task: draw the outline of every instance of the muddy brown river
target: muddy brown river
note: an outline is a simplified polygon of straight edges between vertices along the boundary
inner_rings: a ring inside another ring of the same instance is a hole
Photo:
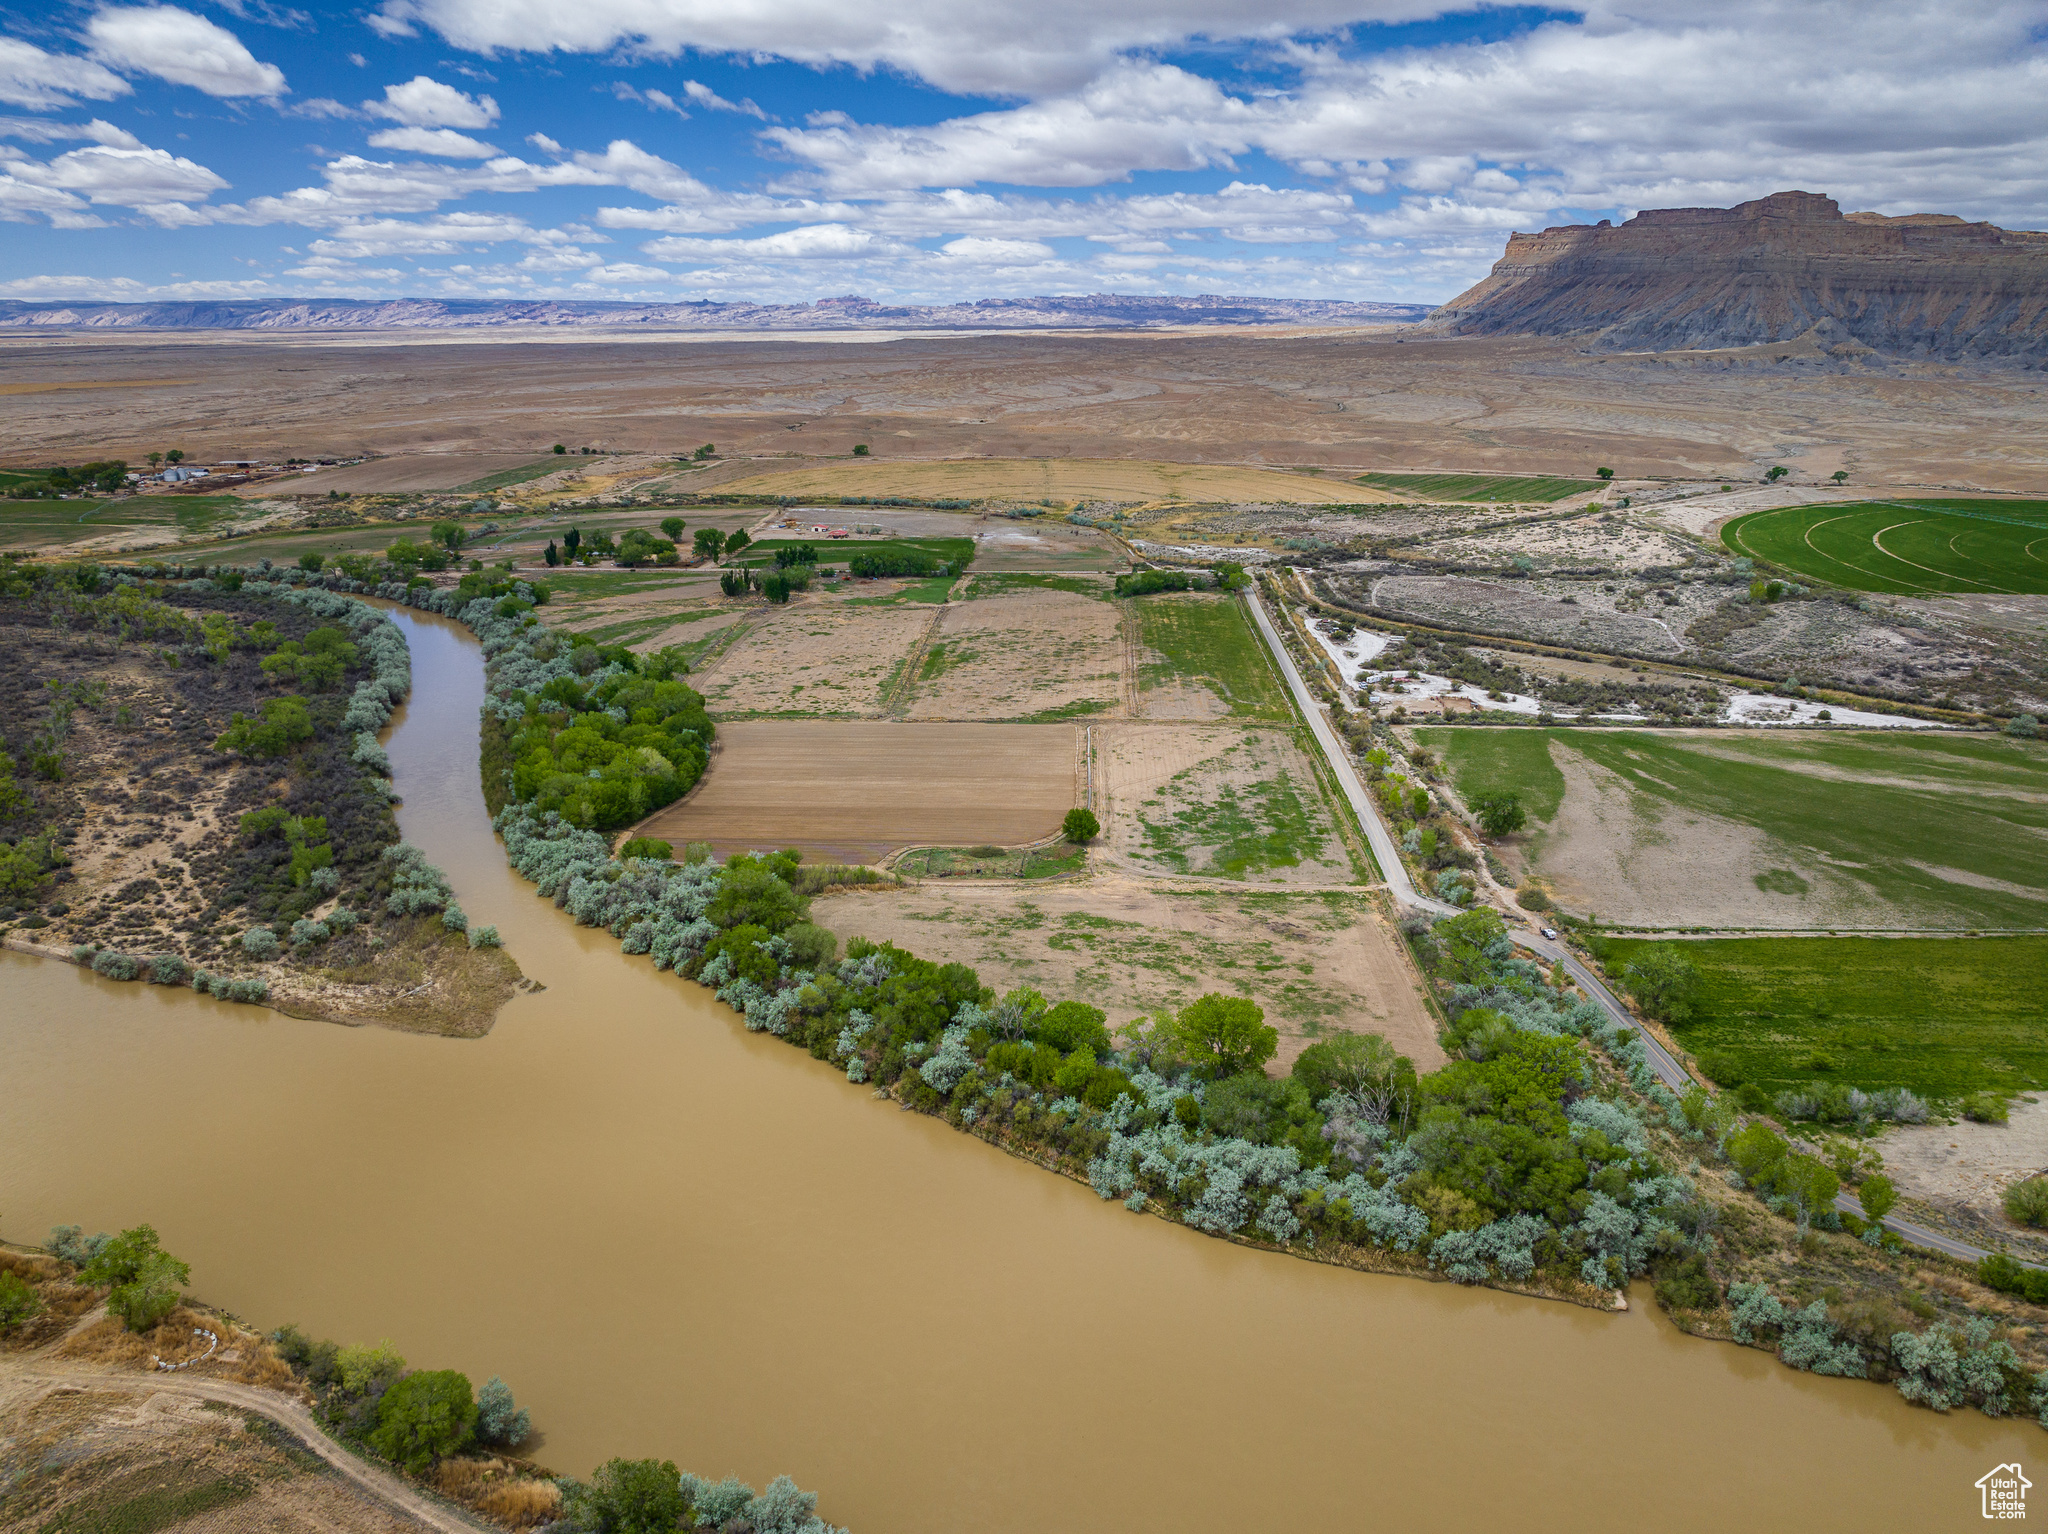
[[[414,1364],[505,1376],[544,1433],[535,1456],[576,1474],[613,1455],[667,1457],[712,1476],[792,1474],[857,1534],[1274,1529],[1930,1530],[1981,1526],[1976,1478],[2003,1461],[2043,1459],[2048,1440],[2034,1424],[1908,1408],[1890,1387],[1801,1376],[1761,1352],[1690,1340],[1667,1325],[1640,1287],[1626,1315],[1341,1270],[1236,1246],[1145,1216],[880,1100],[784,1043],[745,1033],[733,1012],[561,914],[508,871],[478,795],[475,743],[483,668],[466,630],[404,613],[417,689],[390,736],[406,834],[449,873],[472,920],[494,923],[542,993],[512,1001],[486,1039],[455,1041],[307,1022],[10,953],[0,956],[0,1230],[31,1241],[60,1220],[106,1230],[148,1220],[194,1269],[194,1294],[266,1327],[288,1320],[343,1341],[390,1337]]]

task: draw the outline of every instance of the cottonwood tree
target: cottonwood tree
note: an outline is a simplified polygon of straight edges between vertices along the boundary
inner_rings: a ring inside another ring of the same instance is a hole
[[[1192,1065],[1215,1080],[1259,1067],[1277,1052],[1277,1029],[1263,1022],[1263,1010],[1248,998],[1209,993],[1179,1011],[1175,1018],[1175,1033],[1181,1049]]]
[[[1493,792],[1476,796],[1471,803],[1482,830],[1489,837],[1500,837],[1512,834],[1525,826],[1527,817],[1517,792]]]
[[[79,1281],[91,1285],[110,1284],[109,1309],[123,1320],[130,1331],[141,1332],[154,1328],[181,1300],[190,1276],[190,1266],[160,1249],[158,1233],[148,1224],[126,1230],[106,1243],[80,1270]]]
[[[377,1424],[367,1440],[375,1453],[417,1475],[436,1461],[456,1454],[474,1442],[477,1413],[468,1378],[455,1370],[417,1372],[401,1378],[386,1391],[378,1405]]]
[[[1671,944],[1656,944],[1644,949],[1623,969],[1621,977],[1631,994],[1650,1016],[1665,1023],[1681,1023],[1692,1016],[1700,984],[1697,968]]]

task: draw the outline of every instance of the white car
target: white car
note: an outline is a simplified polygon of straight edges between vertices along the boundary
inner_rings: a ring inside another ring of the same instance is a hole
[[[1551,928],[1545,927],[1540,930],[1543,938],[1554,941],[1558,939],[1559,935],[1558,930]]]

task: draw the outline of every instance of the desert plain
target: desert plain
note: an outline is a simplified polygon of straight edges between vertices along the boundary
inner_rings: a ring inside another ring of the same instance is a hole
[[[1804,341],[1718,352],[1588,355],[1566,339],[1432,337],[1394,326],[1349,332],[1288,328],[1136,334],[1072,333],[809,339],[519,334],[404,337],[161,333],[112,339],[86,331],[0,337],[8,431],[0,466],[103,453],[137,458],[174,440],[197,459],[384,454],[465,455],[503,465],[556,443],[670,453],[715,442],[724,461],[692,480],[702,486],[759,475],[763,459],[832,458],[869,443],[879,483],[896,459],[1070,459],[1309,468],[1431,468],[1581,474],[1606,464],[1624,476],[1741,476],[1783,462],[1804,482],[1847,468],[1859,485],[1946,485],[2022,491],[2048,488],[2048,405],[2033,371],[1935,362],[1843,361]],[[1043,493],[1132,499],[1259,500],[1246,482],[1103,484],[1061,475]],[[414,482],[344,488],[453,488]]]

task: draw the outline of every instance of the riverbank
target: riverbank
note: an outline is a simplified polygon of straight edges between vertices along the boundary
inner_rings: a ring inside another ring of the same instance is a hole
[[[529,1417],[497,1378],[473,1397],[468,1379],[448,1371],[411,1371],[389,1342],[349,1348],[310,1342],[292,1326],[260,1334],[232,1315],[189,1300],[175,1305],[152,1327],[137,1333],[108,1313],[109,1294],[76,1259],[105,1247],[108,1237],[82,1238],[75,1227],[53,1232],[52,1250],[0,1244],[0,1396],[0,1484],[21,1527],[156,1528],[228,1507],[251,1526],[318,1527],[344,1534],[384,1534],[422,1524],[440,1534],[559,1527],[599,1530],[618,1527],[620,1482],[668,1499],[687,1526],[745,1534],[840,1534],[811,1513],[818,1499],[781,1477],[763,1494],[733,1479],[715,1483],[658,1460],[614,1460],[587,1485],[511,1453],[532,1436]],[[431,1388],[447,1408],[388,1438],[419,1387]],[[392,1462],[401,1442],[415,1458]]]
[[[409,654],[395,624],[368,604],[332,591],[221,567],[119,572],[88,565],[24,566],[10,560],[0,571],[0,629],[9,639],[0,662],[0,725],[21,759],[0,750],[0,825],[11,840],[0,852],[0,935],[12,947],[89,966],[105,980],[192,986],[229,1002],[265,1004],[290,1016],[476,1036],[523,979],[487,930],[471,933],[436,870],[407,863],[391,808],[390,765],[377,738],[411,689]]]

